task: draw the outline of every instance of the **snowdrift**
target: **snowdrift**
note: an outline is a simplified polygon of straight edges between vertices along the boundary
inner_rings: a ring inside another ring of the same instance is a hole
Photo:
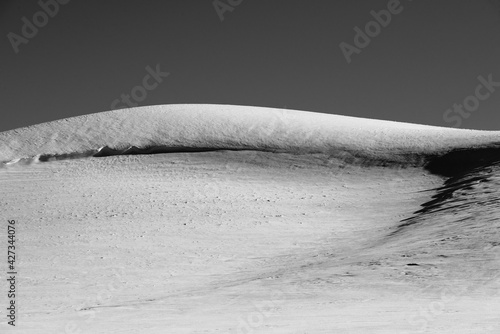
[[[455,173],[463,169],[500,160],[500,132],[455,129],[300,111],[258,107],[225,105],[161,105],[117,110],[64,119],[0,133],[0,161],[3,165],[21,161],[47,161],[58,159],[92,156],[103,156],[119,154],[144,154],[187,151],[191,152],[213,150],[251,150],[298,153],[323,153],[356,163],[372,164],[425,165],[433,172],[446,175]]]

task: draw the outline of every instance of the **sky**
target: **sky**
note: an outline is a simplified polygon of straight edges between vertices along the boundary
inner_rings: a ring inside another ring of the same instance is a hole
[[[0,97],[2,113],[0,132],[53,120],[133,106],[188,103],[231,104],[283,108],[441,126],[500,131],[500,0],[173,0],[163,1],[85,0],[56,0],[22,1],[1,0],[0,5]]]

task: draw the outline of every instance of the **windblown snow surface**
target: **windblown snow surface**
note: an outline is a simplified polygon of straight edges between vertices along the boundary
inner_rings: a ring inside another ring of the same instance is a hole
[[[7,325],[7,280],[0,282],[1,333],[336,333],[500,333],[500,132],[453,129],[289,110],[225,105],[166,105],[112,111],[65,119],[0,133],[0,209],[2,220],[0,247],[7,249],[7,220],[16,220],[18,283],[16,327]],[[7,272],[5,259],[2,271]]]

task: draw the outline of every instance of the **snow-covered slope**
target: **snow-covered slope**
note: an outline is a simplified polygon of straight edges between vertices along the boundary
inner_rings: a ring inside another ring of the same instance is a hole
[[[4,221],[15,220],[18,282],[18,318],[14,329],[3,314],[0,321],[0,333],[163,333],[188,334],[227,333],[327,334],[336,333],[404,334],[417,333],[499,333],[500,315],[500,199],[499,132],[461,130],[278,109],[209,105],[170,105],[120,110],[67,119],[0,133],[0,161],[7,163],[0,171],[0,208]],[[8,250],[7,228],[0,228],[0,249]],[[8,280],[0,280],[0,291],[9,291]],[[7,293],[0,293],[0,305],[8,305]],[[126,154],[172,152],[168,154],[127,155]],[[51,161],[25,165],[19,162]],[[394,168],[405,163],[407,168]]]
[[[257,107],[222,105],[163,105],[110,111],[55,121],[0,133],[0,162],[6,163],[23,159],[39,159],[43,160],[100,154],[105,155],[145,150],[164,152],[180,150],[229,149],[247,149],[263,151],[300,152],[319,152],[344,158],[355,156],[364,161],[369,160],[376,161],[419,162],[431,156],[439,156],[456,149],[467,149],[481,147],[496,148],[500,142],[500,132],[464,130],[307,112]]]

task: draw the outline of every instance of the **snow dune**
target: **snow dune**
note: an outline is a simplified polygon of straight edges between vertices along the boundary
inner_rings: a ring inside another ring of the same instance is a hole
[[[482,150],[471,160],[475,161],[498,155],[497,150],[500,146],[500,132],[455,129],[300,111],[257,107],[225,105],[161,105],[118,110],[64,119],[0,133],[0,163],[9,163],[25,160],[47,160],[100,155],[217,150],[248,150],[302,153],[323,153],[344,159],[367,163],[429,164],[438,172],[445,174],[441,161],[432,160],[437,157],[445,157],[447,171],[451,162],[456,165],[470,163],[473,151]]]
[[[27,333],[301,333],[323,334],[340,333],[499,333],[500,203],[500,132],[462,130],[298,111],[226,105],[166,105],[112,111],[55,121],[0,133],[0,160],[7,168],[0,168],[0,210],[6,219],[15,219],[18,229],[20,293],[18,332]],[[9,331],[5,321],[0,323],[0,332]],[[7,291],[7,280],[2,280],[0,290]],[[22,164],[82,157],[48,163]],[[6,293],[0,303],[6,305]]]

